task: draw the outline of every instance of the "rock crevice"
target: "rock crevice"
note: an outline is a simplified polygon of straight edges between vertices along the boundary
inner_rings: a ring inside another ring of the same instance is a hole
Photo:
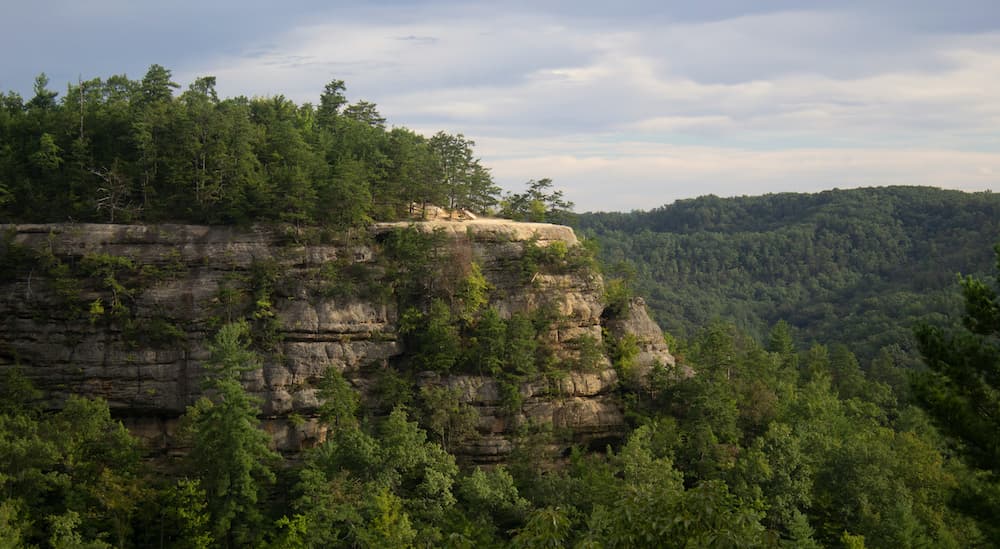
[[[562,226],[481,219],[461,222],[440,221],[374,225],[371,241],[309,244],[278,230],[180,225],[121,225],[65,224],[2,226],[7,238],[0,245],[11,263],[15,246],[49,262],[7,266],[0,281],[0,368],[19,366],[49,396],[54,407],[70,393],[104,398],[128,426],[160,449],[170,451],[176,420],[199,395],[203,364],[208,357],[206,342],[219,324],[237,315],[235,301],[250,302],[273,338],[261,369],[244,375],[244,386],[263,401],[263,424],[281,450],[294,451],[324,438],[324,428],[314,416],[320,404],[316,384],[328,367],[337,368],[363,393],[372,385],[371,372],[396,366],[406,350],[399,333],[399,312],[391,296],[340,295],[338,286],[314,292],[317,274],[328,264],[353,266],[353,274],[379,272],[378,236],[405,226],[440,233],[463,250],[462,261],[476,261],[492,288],[490,304],[504,317],[549,306],[557,317],[549,333],[539,336],[557,347],[557,354],[572,354],[569,343],[587,335],[600,345],[605,331],[635,333],[642,347],[640,363],[675,366],[657,326],[649,319],[641,302],[633,302],[623,318],[608,325],[602,300],[603,285],[600,275],[586,269],[539,272],[527,278],[521,266],[527,246],[570,248],[579,244],[571,228]],[[515,410],[504,404],[497,378],[450,374],[434,381],[457,389],[461,400],[479,411],[478,434],[455,450],[476,462],[501,461],[510,452],[518,426],[543,424],[566,433],[566,443],[582,443],[622,435],[626,422],[616,391],[618,375],[605,356],[589,371],[519,382],[520,405]],[[251,287],[258,281],[282,281],[262,294]],[[109,258],[125,258],[131,266],[114,271]],[[109,311],[114,299],[127,311],[114,318]],[[105,272],[89,265],[104,257]],[[80,270],[93,269],[86,280],[80,280]],[[108,276],[124,288],[115,290]]]

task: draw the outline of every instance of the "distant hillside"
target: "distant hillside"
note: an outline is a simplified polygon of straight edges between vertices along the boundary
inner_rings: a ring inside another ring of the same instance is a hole
[[[661,326],[677,336],[686,337],[714,318],[731,320],[754,335],[764,335],[771,324],[783,319],[798,329],[798,340],[848,344],[864,359],[886,345],[910,346],[912,325],[920,321],[934,322],[959,309],[956,274],[989,273],[992,263],[992,246],[1000,237],[1000,196],[989,193],[968,193],[921,187],[887,187],[830,191],[813,194],[788,193],[723,199],[712,195],[678,202],[646,212],[582,214],[578,223],[584,234],[599,241],[605,263],[634,270],[635,292],[645,296]]]

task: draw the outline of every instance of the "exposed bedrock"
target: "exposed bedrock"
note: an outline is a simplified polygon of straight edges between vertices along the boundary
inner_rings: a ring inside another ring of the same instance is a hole
[[[262,367],[243,376],[244,387],[262,400],[262,422],[280,450],[293,452],[322,440],[325,430],[315,416],[320,403],[316,384],[329,367],[338,369],[363,394],[370,392],[373,372],[405,362],[406,350],[399,332],[399,313],[394,296],[340,291],[338,285],[377,285],[384,270],[378,237],[408,224],[378,224],[367,237],[328,243],[277,230],[179,225],[52,224],[0,226],[7,236],[0,245],[4,269],[0,274],[0,369],[19,365],[57,407],[70,393],[104,398],[129,427],[159,449],[170,452],[178,418],[199,396],[208,342],[221,322],[247,313],[247,307],[269,322],[271,348],[262,354]],[[587,335],[600,345],[606,335],[635,334],[641,350],[636,362],[646,371],[655,363],[676,367],[660,331],[637,299],[616,319],[603,318],[603,279],[590,269],[541,270],[527,276],[522,262],[528,246],[577,246],[577,239],[569,227],[486,219],[460,222],[437,221],[413,224],[417,229],[444,233],[449,249],[442,261],[477,263],[490,285],[490,303],[503,317],[548,307],[558,319],[539,338],[563,357],[573,354],[572,343]],[[515,433],[526,425],[545,425],[560,433],[562,442],[584,444],[622,436],[626,422],[616,390],[620,379],[604,355],[591,369],[518,381],[520,400],[517,410],[502,401],[498,379],[470,375],[418,376],[421,382],[449,386],[479,412],[478,433],[453,449],[474,462],[502,462],[515,443]],[[338,277],[324,279],[325,266],[339,265]],[[253,286],[262,280],[271,285],[265,295]],[[33,259],[17,263],[28,249]]]

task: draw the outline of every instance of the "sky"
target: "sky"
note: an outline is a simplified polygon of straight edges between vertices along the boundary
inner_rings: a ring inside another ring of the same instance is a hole
[[[429,136],[438,131],[462,134],[476,142],[476,151],[503,189],[520,192],[529,179],[551,178],[580,211],[623,211],[654,208],[677,200],[709,194],[732,196],[890,185],[925,185],[974,191],[1000,191],[1000,3],[995,0],[884,0],[522,1],[368,1],[156,0],[37,0],[26,2],[5,1],[0,29],[0,88],[30,96],[35,75],[45,71],[54,90],[64,89],[67,82],[122,73],[139,80],[153,63],[167,67],[184,88],[198,76],[217,76],[219,95],[283,96],[315,104],[327,81],[345,80],[348,99],[374,102],[390,125],[405,126]]]

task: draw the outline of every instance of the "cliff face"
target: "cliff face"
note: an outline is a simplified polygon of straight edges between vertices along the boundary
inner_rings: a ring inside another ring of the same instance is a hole
[[[220,323],[244,314],[252,319],[266,349],[262,368],[244,375],[244,386],[263,400],[263,423],[280,449],[294,452],[323,438],[323,427],[315,418],[319,402],[317,383],[329,366],[338,369],[363,394],[372,393],[376,374],[406,361],[406,350],[399,332],[400,313],[387,282],[380,239],[402,225],[379,224],[367,238],[328,243],[296,233],[181,225],[148,226],[57,224],[1,227],[8,237],[0,245],[0,368],[20,367],[48,396],[55,407],[70,393],[105,398],[127,425],[157,448],[170,451],[178,417],[199,395],[208,341]],[[605,334],[634,333],[642,348],[637,361],[645,368],[655,362],[674,366],[659,330],[638,302],[611,324],[603,318],[601,277],[587,269],[524,270],[528,249],[571,248],[578,243],[571,229],[553,225],[477,220],[417,223],[416,229],[439,235],[447,251],[435,259],[461,271],[475,262],[490,285],[489,300],[502,317],[548,308],[556,320],[538,338],[553,348],[556,356],[572,356],[582,335],[600,344]],[[517,381],[517,407],[504,400],[500,381],[489,376],[421,374],[418,383],[451,387],[479,412],[478,432],[454,450],[477,462],[500,461],[511,451],[513,431],[523,425],[552,425],[567,443],[585,443],[619,437],[626,424],[614,390],[619,380],[607,357],[601,356],[591,368]],[[362,285],[366,291],[347,291]]]

